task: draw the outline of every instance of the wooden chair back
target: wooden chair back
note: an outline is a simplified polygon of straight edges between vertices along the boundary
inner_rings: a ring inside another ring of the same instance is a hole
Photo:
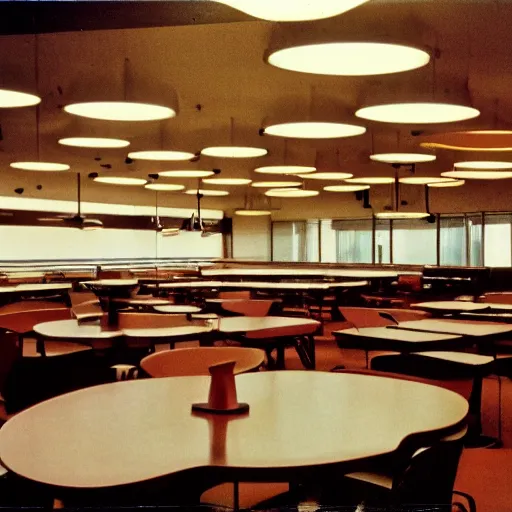
[[[384,327],[388,325],[394,325],[393,321],[382,317],[379,313],[379,309],[356,307],[339,307],[339,312],[348,323],[357,328],[374,327]]]
[[[41,300],[26,300],[3,305],[5,306],[0,307],[0,315],[22,312],[40,310],[56,309],[60,309],[65,308],[62,302],[57,302]]]
[[[481,302],[488,303],[512,304],[512,292],[490,292],[492,293],[487,293],[483,295],[480,299]]]
[[[24,311],[1,315],[0,316],[0,329],[11,331],[21,335],[27,334],[33,331],[34,326],[39,323],[61,320],[72,319],[72,311],[68,308],[51,309],[43,309],[31,311]]]
[[[228,361],[236,361],[234,373],[242,373],[258,369],[264,362],[265,354],[263,350],[253,348],[233,347],[198,347],[178,349],[158,352],[143,358],[139,366],[151,377],[167,377],[182,376],[209,375],[209,367],[213,365]]]
[[[190,323],[186,314],[169,314],[169,315],[158,313],[125,312],[124,312],[122,310],[118,315],[118,324],[120,329],[136,329],[173,327],[187,325]]]
[[[219,292],[218,297],[222,299],[245,299],[249,300],[251,297],[251,292],[242,290],[240,291],[227,291]]]
[[[255,317],[263,317],[268,315],[273,304],[273,300],[232,300],[234,301],[222,302],[222,309],[232,313],[237,313],[244,316]]]

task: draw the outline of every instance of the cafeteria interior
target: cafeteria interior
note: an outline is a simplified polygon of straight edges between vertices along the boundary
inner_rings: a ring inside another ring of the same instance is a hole
[[[511,4],[505,0],[174,0],[155,2],[0,2],[0,499],[0,507],[17,510],[160,509],[223,511],[230,510],[512,512],[512,143]]]

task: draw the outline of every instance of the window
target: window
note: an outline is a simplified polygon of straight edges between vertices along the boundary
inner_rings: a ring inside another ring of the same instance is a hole
[[[442,216],[440,219],[440,239],[439,243],[440,253],[440,265],[457,266],[463,266],[467,265],[466,236],[466,224],[464,216]]]
[[[302,222],[274,222],[272,226],[272,260],[275,261],[296,262],[301,261],[300,246],[301,230]]]
[[[435,265],[437,262],[437,232],[435,223],[429,223],[424,219],[409,220],[394,220],[392,225],[393,233],[393,263],[400,264],[428,264]]]
[[[333,263],[337,261],[336,247],[336,231],[332,228],[333,220],[321,220],[320,223],[321,249],[320,254],[321,258],[321,262],[329,263]]]
[[[333,221],[333,227],[336,231],[337,258],[337,262],[350,263],[372,263],[372,219],[362,219],[360,220],[339,220]]]
[[[380,264],[391,263],[391,222],[388,220],[376,220],[375,227],[375,263]]]
[[[311,262],[320,262],[320,242],[319,238],[320,232],[320,222],[316,220],[312,221],[307,221],[305,226],[306,230],[306,236],[305,240],[306,248],[306,261]]]
[[[469,266],[483,266],[483,253],[482,249],[483,237],[483,231],[482,214],[466,215],[469,258]]]
[[[491,267],[508,267],[512,266],[512,214],[486,214],[484,228],[485,232],[484,241],[484,265]]]

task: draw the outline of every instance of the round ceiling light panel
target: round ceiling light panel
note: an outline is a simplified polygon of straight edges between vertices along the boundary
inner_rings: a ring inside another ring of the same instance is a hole
[[[174,170],[162,171],[157,174],[162,177],[183,178],[203,178],[211,176],[215,174],[214,171],[210,170],[188,169],[183,170]]]
[[[375,218],[386,220],[386,219],[390,220],[413,219],[420,219],[425,218],[430,216],[430,214],[426,212],[402,212],[391,211],[387,212],[380,212],[375,214]]]
[[[251,179],[243,178],[207,178],[202,181],[207,184],[217,185],[234,186],[239,186],[251,184],[252,180]]]
[[[308,139],[329,139],[350,137],[360,135],[366,133],[366,128],[361,126],[341,123],[321,122],[297,122],[293,123],[287,123],[272,125],[265,128],[263,132],[267,135],[289,138]]]
[[[454,163],[454,169],[475,170],[512,170],[512,162],[494,161],[463,161]]]
[[[434,183],[448,183],[457,180],[453,179],[440,177],[426,177],[412,176],[410,177],[403,177],[399,179],[399,182],[404,184],[419,185],[426,185]]]
[[[291,198],[300,198],[313,197],[319,195],[319,191],[313,190],[307,190],[291,188],[274,188],[276,189],[271,189],[265,192],[265,195],[270,197]]]
[[[298,187],[302,185],[302,181],[259,181],[257,182],[252,182],[251,186],[258,188],[275,188],[294,187]]]
[[[434,134],[429,136],[423,137],[420,146],[427,148],[452,150],[461,151],[485,151],[489,152],[496,151],[512,151],[512,130],[480,130],[474,131],[443,133]]]
[[[137,186],[145,185],[147,183],[146,179],[130,177],[112,176],[99,176],[95,178],[94,177],[94,181],[100,183],[118,185]]]
[[[392,164],[410,164],[431,162],[436,160],[436,156],[427,154],[417,153],[383,153],[377,154],[370,155],[370,159],[377,162]]]
[[[370,189],[370,185],[332,185],[330,186],[325,186],[323,189],[324,191],[341,193],[354,192],[366,190]]]
[[[41,102],[41,98],[35,95],[17,91],[5,89],[0,89],[0,108],[16,108],[34,106]]]
[[[397,103],[378,105],[361,108],[355,114],[357,117],[372,121],[389,123],[410,124],[429,124],[455,122],[471,119],[479,116],[480,112],[475,108],[459,105],[444,103],[414,102],[412,103]]]
[[[221,190],[199,189],[200,190],[194,189],[190,189],[185,191],[185,194],[191,195],[195,195],[198,193],[206,197],[207,196],[213,197],[216,196],[220,197],[221,196],[225,196],[230,195],[228,191]]]
[[[131,142],[124,140],[120,139],[96,137],[71,137],[69,138],[65,138],[59,139],[58,143],[65,146],[88,148],[113,148],[111,149],[119,148],[123,148],[129,146]]]
[[[238,209],[240,210],[235,210],[235,215],[242,216],[266,216],[271,215],[272,212],[269,210],[260,210],[242,209]]]
[[[214,147],[209,147],[205,148],[201,151],[201,155],[218,158],[255,158],[264,156],[268,153],[267,149],[254,147],[234,146],[218,146]]]
[[[346,183],[370,185],[388,184],[396,182],[393,177],[358,177],[356,178],[346,179]]]
[[[417,48],[395,44],[368,42],[329,42],[331,43],[310,44],[281,49],[272,52],[268,57],[269,64],[286,70],[323,75],[346,76],[366,76],[396,73],[419,68],[428,64],[430,57],[428,53]]]
[[[336,181],[348,179],[353,177],[353,174],[349,173],[339,172],[317,172],[303,175],[299,175],[300,177],[305,179],[322,180],[336,180]]]
[[[29,162],[14,162],[10,164],[10,167],[17,169],[32,171],[53,172],[60,172],[69,170],[70,166],[66,164],[47,162]]]
[[[290,175],[306,174],[311,173],[316,171],[316,167],[293,165],[278,165],[276,166],[265,166],[254,169],[255,173],[267,174]]]
[[[111,121],[130,121],[134,122],[141,121],[152,121],[173,118],[176,114],[175,110],[168,107],[158,105],[141,103],[120,101],[117,102],[103,101],[97,102],[88,102],[71,104],[64,107],[65,111],[71,114],[87,118]]]
[[[151,150],[147,151],[143,151],[129,152],[128,157],[134,160],[163,161],[187,161],[193,159],[196,155],[192,153],[188,152],[165,150]]]
[[[465,185],[465,181],[461,179],[450,179],[450,181],[446,182],[442,182],[432,183],[426,184],[430,187],[438,188],[442,188],[457,187]]]
[[[441,176],[459,179],[470,179],[491,180],[495,180],[512,178],[512,171],[508,171],[476,170],[464,170],[460,169],[441,173]]]
[[[352,9],[368,1],[369,0],[317,0],[313,2],[310,0],[282,0],[278,1],[272,0],[217,0],[217,1],[257,18],[272,21],[281,21],[285,22],[323,19],[339,15]]]
[[[179,191],[184,190],[185,186],[183,185],[176,184],[156,183],[149,183],[145,185],[145,188],[152,190],[159,191]]]

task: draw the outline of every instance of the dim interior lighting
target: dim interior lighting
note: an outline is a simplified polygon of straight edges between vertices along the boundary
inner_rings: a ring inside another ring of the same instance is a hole
[[[508,170],[512,169],[512,162],[494,161],[465,161],[461,162],[454,163],[454,169],[477,170]]]
[[[35,95],[17,91],[5,89],[0,89],[0,108],[14,108],[34,106],[41,102],[41,98]]]
[[[436,156],[427,154],[417,153],[383,153],[381,154],[374,154],[370,156],[371,160],[378,162],[393,164],[405,164],[422,163],[434,161],[436,160]]]
[[[70,169],[70,166],[66,164],[46,162],[14,162],[10,164],[12,168],[31,171],[56,172],[66,171]]]
[[[261,181],[257,182],[252,182],[251,186],[257,188],[275,188],[294,187],[302,186],[302,182],[298,181]]]
[[[404,219],[420,219],[424,218],[429,217],[430,214],[426,212],[412,212],[392,211],[387,212],[383,212],[375,213],[375,217],[379,219],[397,220]]]
[[[238,146],[217,146],[215,147],[210,147],[204,148],[201,152],[202,155],[211,157],[222,158],[253,158],[265,156],[267,154],[267,150],[263,148]]]
[[[395,182],[395,179],[392,177],[358,177],[354,178],[346,179],[346,183],[362,184],[369,185],[389,184]]]
[[[403,177],[399,179],[399,182],[405,184],[419,185],[423,185],[439,183],[447,183],[452,182],[457,180],[451,178],[435,177],[424,177],[415,176],[411,177]]]
[[[209,170],[190,169],[186,170],[174,170],[162,171],[157,174],[163,177],[184,178],[202,178],[212,176],[214,173],[214,171]]]
[[[208,178],[203,180],[203,183],[215,185],[237,186],[250,184],[252,181],[251,179],[241,178]]]
[[[481,170],[454,170],[441,173],[441,176],[459,179],[471,179],[492,180],[505,179],[512,178],[512,171],[503,171]]]
[[[266,216],[271,215],[272,212],[269,210],[259,210],[243,209],[239,209],[234,211],[235,215],[242,216]]]
[[[71,104],[64,107],[64,110],[68,113],[79,116],[93,119],[117,121],[150,121],[167,119],[176,116],[176,111],[168,107],[153,104],[119,101],[116,102],[102,101],[97,102],[88,102]]]
[[[372,42],[328,42],[330,43],[309,44],[280,49],[276,50],[268,56],[269,64],[286,70],[324,75],[349,76],[365,76],[397,73],[419,68],[428,64],[430,57],[427,52],[417,48],[396,44]]]
[[[176,184],[153,183],[152,183],[145,184],[145,188],[152,190],[159,191],[180,191],[184,189],[185,187],[184,185]]]
[[[332,192],[354,192],[366,190],[370,189],[370,185],[332,185],[330,186],[326,186],[322,189],[325,191]]]
[[[429,183],[427,184],[429,187],[440,188],[457,187],[461,186],[465,184],[465,181],[461,179],[451,179],[450,181],[446,182]]]
[[[452,150],[461,151],[484,151],[488,152],[499,151],[512,151],[512,130],[477,130],[475,131],[467,131],[435,134],[424,137],[422,142],[420,142],[420,146],[427,148]]]
[[[292,188],[276,188],[265,191],[265,195],[270,197],[291,198],[300,198],[311,197],[319,195],[319,191],[313,190],[308,190]]]
[[[323,19],[339,15],[352,9],[368,1],[369,0],[317,0],[314,2],[310,0],[217,0],[217,1],[257,18],[272,21],[302,21]]]
[[[299,175],[300,177],[305,179],[322,180],[344,180],[353,177],[353,174],[349,173],[341,172],[315,172],[315,173],[303,175]]]
[[[225,196],[230,195],[228,191],[221,190],[199,189],[190,189],[185,191],[185,194],[191,195],[195,195],[199,194],[206,197],[208,196],[212,197],[217,196]]]
[[[318,139],[326,139],[350,137],[360,135],[366,133],[366,128],[361,126],[340,123],[324,122],[297,122],[291,123],[276,124],[269,126],[264,129],[264,134],[289,138]]]
[[[278,165],[276,166],[265,166],[254,169],[255,173],[268,174],[291,175],[306,174],[311,173],[316,171],[316,167],[293,165]]]
[[[154,150],[149,151],[143,151],[129,152],[128,157],[134,160],[163,161],[185,161],[193,159],[195,156],[193,153],[180,151],[162,150]]]
[[[129,146],[130,142],[125,140],[119,139],[110,138],[92,137],[72,137],[68,138],[59,139],[58,143],[62,145],[67,146],[89,148],[123,148]]]
[[[425,124],[444,123],[461,121],[470,119],[480,116],[480,111],[474,108],[455,104],[429,102],[414,102],[410,103],[396,103],[370,106],[359,109],[355,114],[357,117],[373,121],[391,123],[420,124]]]
[[[146,179],[130,177],[110,176],[99,176],[94,178],[94,181],[99,183],[119,185],[137,186],[144,185],[147,183]]]

